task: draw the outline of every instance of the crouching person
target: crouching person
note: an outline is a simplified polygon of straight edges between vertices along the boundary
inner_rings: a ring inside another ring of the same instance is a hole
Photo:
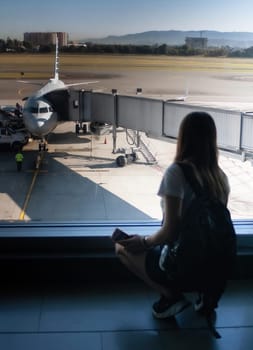
[[[160,294],[160,298],[153,304],[152,311],[154,316],[161,319],[174,316],[190,304],[181,292],[181,290],[174,281],[168,278],[168,271],[164,271],[161,261],[161,254],[166,246],[171,245],[177,241],[179,229],[183,215],[193,199],[195,195],[193,190],[186,180],[179,163],[185,163],[189,165],[199,185],[207,191],[208,195],[219,200],[226,206],[229,193],[229,186],[227,177],[218,164],[218,153],[216,139],[216,129],[215,124],[211,116],[204,112],[194,112],[187,115],[183,120],[180,126],[177,145],[176,155],[173,163],[169,165],[164,174],[159,187],[158,194],[161,198],[161,205],[163,213],[163,221],[161,227],[157,232],[145,237],[137,235],[133,235],[121,240],[117,240],[115,244],[116,254],[125,266]]]

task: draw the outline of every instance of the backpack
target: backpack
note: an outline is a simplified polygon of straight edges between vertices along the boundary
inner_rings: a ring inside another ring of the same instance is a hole
[[[234,269],[236,260],[236,236],[229,210],[221,201],[209,197],[205,191],[200,185],[196,179],[192,168],[189,164],[181,163],[177,163],[183,171],[184,177],[195,193],[195,197],[190,204],[180,221],[179,236],[178,240],[171,246],[166,246],[160,259],[160,265],[167,273],[169,279],[173,280],[179,289],[184,292],[191,292],[196,291],[202,295],[204,305],[203,312],[207,318],[210,327],[211,327],[210,318],[215,308],[218,308],[218,302],[225,290],[226,284]],[[214,331],[216,337],[219,337],[218,333]]]

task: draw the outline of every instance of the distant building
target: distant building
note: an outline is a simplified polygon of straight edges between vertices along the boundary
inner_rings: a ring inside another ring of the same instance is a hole
[[[64,32],[28,32],[24,33],[24,41],[31,43],[33,46],[46,45],[54,45],[56,42],[56,36],[58,36],[59,47],[66,46],[67,46],[68,42],[68,33]]]
[[[207,47],[207,45],[208,39],[203,37],[186,37],[185,42],[186,46],[192,49],[206,49]]]

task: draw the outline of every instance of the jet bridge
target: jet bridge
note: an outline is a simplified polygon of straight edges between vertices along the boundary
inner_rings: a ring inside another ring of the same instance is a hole
[[[241,155],[243,159],[252,158],[253,150],[253,112],[243,113],[239,111],[192,105],[182,102],[173,102],[139,96],[130,96],[120,95],[116,93],[109,94],[80,90],[80,91],[70,91],[70,107],[69,114],[72,120],[81,123],[91,122],[106,123],[112,125],[113,131],[113,153],[116,149],[117,134],[116,131],[118,127],[134,130],[136,132],[144,132],[148,136],[152,138],[160,138],[169,141],[176,140],[180,124],[185,115],[193,111],[204,111],[210,114],[214,118],[217,129],[217,142],[220,149]]]

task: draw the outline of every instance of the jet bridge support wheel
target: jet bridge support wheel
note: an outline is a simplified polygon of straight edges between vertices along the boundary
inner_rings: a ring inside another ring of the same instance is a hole
[[[116,159],[116,164],[120,167],[124,167],[126,164],[126,160],[125,156],[120,155],[120,157],[119,155]]]
[[[78,135],[80,131],[80,126],[81,125],[77,124],[75,126],[75,131],[76,135]]]

